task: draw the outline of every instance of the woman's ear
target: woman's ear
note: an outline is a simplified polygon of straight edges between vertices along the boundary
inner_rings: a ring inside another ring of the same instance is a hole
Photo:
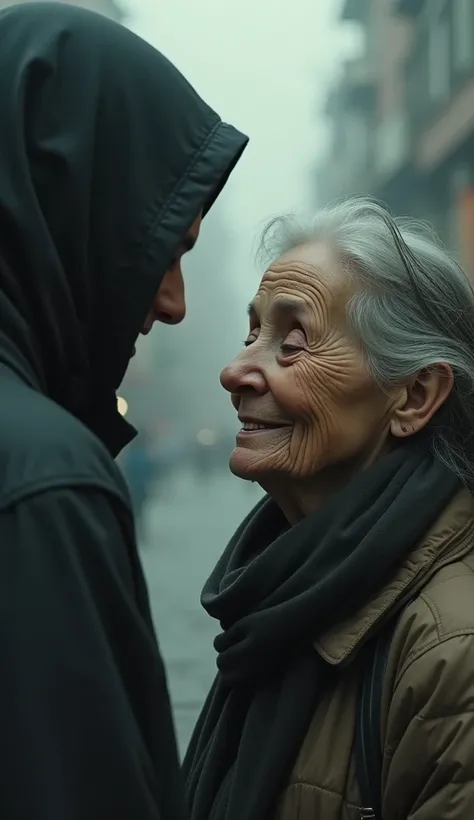
[[[404,403],[394,408],[390,425],[390,431],[392,435],[398,438],[406,437],[420,431],[424,428],[447,399],[453,387],[454,381],[454,376],[451,366],[446,363],[438,363],[432,367],[424,369],[411,379],[404,391]]]

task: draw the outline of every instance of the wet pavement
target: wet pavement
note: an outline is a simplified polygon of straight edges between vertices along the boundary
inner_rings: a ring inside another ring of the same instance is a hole
[[[206,481],[190,472],[181,471],[151,501],[144,516],[144,536],[141,555],[149,586],[151,603],[161,649],[166,663],[180,749],[184,752],[191,732],[216,672],[213,640],[219,629],[218,624],[205,613],[199,602],[201,588],[237,525],[261,496],[261,490],[257,486],[240,481],[225,471],[215,474]]]

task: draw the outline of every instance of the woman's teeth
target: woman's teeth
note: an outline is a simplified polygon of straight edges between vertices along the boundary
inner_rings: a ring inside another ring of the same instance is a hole
[[[255,423],[251,422],[244,422],[242,428],[243,430],[252,431],[254,430],[269,429],[270,425],[260,424]]]

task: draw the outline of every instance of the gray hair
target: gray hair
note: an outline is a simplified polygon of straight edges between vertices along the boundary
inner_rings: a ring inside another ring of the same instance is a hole
[[[274,218],[264,230],[260,246],[260,256],[268,263],[295,247],[317,241],[325,241],[334,251],[344,270],[355,277],[359,287],[348,303],[348,320],[361,344],[369,369],[375,381],[384,388],[404,382],[415,374],[443,362],[450,364],[454,374],[454,386],[448,399],[428,427],[432,451],[472,489],[474,481],[474,289],[464,271],[443,247],[432,229],[427,225],[408,218],[394,219],[383,205],[369,198],[353,197],[324,208],[310,219],[292,215]]]

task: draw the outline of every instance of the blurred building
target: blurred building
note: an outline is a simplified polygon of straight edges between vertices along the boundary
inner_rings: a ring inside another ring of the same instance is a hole
[[[340,22],[349,21],[360,26],[364,36],[364,47],[359,57],[345,63],[338,80],[328,95],[326,110],[332,129],[332,148],[317,175],[318,203],[351,193],[370,193],[382,199],[398,214],[409,214],[431,221],[447,244],[459,252],[464,262],[474,274],[474,0],[344,0]]]
[[[120,5],[114,0],[56,0],[67,4],[79,6],[102,14],[118,22],[123,22],[124,16],[124,12]],[[0,0],[0,9],[12,5],[16,5],[29,0]]]

